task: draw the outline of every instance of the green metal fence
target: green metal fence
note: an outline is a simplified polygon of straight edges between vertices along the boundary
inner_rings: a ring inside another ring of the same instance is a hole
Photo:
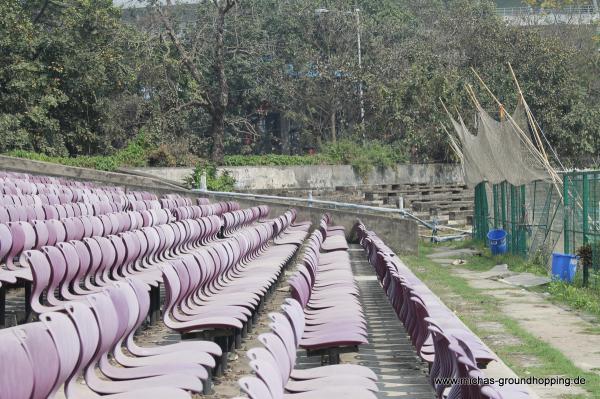
[[[475,188],[475,209],[473,223],[473,235],[474,239],[484,242],[488,231],[493,228],[503,228],[507,233],[508,246],[511,253],[527,257],[550,268],[552,251],[575,254],[585,245],[590,245],[592,250],[592,268],[589,278],[589,284],[592,288],[600,289],[600,171],[577,171],[562,174],[562,187],[557,187],[551,182],[536,182],[518,187],[505,183],[493,185],[482,183]],[[578,273],[575,284],[580,286],[582,273]]]
[[[600,268],[600,171],[582,171],[578,172],[571,172],[564,175],[563,193],[564,199],[564,253],[575,253],[582,245],[587,244],[591,245],[593,257],[593,267],[597,272]]]
[[[479,184],[475,189],[475,207],[473,227],[474,231],[473,235],[475,240],[486,241],[487,232],[491,229],[504,229],[507,233],[508,252],[523,256],[542,256],[542,261],[547,261],[561,234],[562,224],[556,222],[556,216],[562,214],[560,197],[550,183],[542,182],[536,182],[518,187],[505,182],[492,185],[485,183]]]

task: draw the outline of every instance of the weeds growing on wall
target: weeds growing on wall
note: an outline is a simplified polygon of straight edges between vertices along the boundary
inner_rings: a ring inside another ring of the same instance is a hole
[[[201,188],[201,179],[203,174],[206,174],[206,179],[207,189],[211,191],[215,191],[228,192],[233,191],[235,183],[235,179],[226,171],[218,173],[217,168],[212,164],[206,164],[202,165],[198,164],[194,169],[191,175],[187,176],[185,180],[186,185],[191,189],[193,188],[197,189]]]

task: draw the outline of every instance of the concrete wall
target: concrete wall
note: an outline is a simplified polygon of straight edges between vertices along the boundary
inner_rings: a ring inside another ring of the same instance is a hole
[[[444,164],[403,164],[392,168],[374,169],[364,180],[348,165],[287,166],[224,167],[219,170],[228,170],[236,180],[236,190],[267,190],[284,188],[295,189],[319,189],[328,188],[333,189],[337,186],[350,186],[390,184],[422,183],[433,184],[464,184],[464,179],[460,165]],[[131,171],[151,175],[176,182],[182,182],[184,178],[192,173],[192,168],[139,168]]]

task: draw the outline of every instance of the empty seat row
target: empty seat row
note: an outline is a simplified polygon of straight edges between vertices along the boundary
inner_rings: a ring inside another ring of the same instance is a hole
[[[247,353],[251,367],[255,373],[256,377],[244,377],[239,380],[239,384],[243,392],[248,395],[250,399],[288,399],[346,398],[351,399],[376,398],[375,393],[379,391],[376,384],[377,376],[368,367],[350,364],[341,364],[302,369],[296,368],[297,349],[306,328],[306,323],[302,306],[295,299],[287,299],[282,306],[284,313],[269,313],[271,332],[259,335],[258,339],[264,347],[250,349]]]
[[[163,273],[166,292],[163,319],[166,326],[185,335],[200,333],[207,330],[216,330],[220,332],[219,341],[225,355],[234,345],[239,346],[241,338],[252,324],[252,319],[263,302],[266,295],[278,280],[284,267],[300,246],[292,244],[276,245],[271,242],[275,233],[273,221],[266,221],[245,229],[228,238],[217,241],[201,249],[182,256],[161,267]],[[284,215],[276,219],[287,219]],[[285,229],[287,223],[283,221]]]
[[[267,216],[269,212],[269,207],[265,205],[261,205],[259,206],[237,210],[223,214],[223,235],[226,237],[241,227],[247,226]]]
[[[283,215],[286,220],[284,221],[275,220],[275,224],[276,236],[274,240],[274,244],[293,244],[300,245],[306,240],[311,223],[310,221],[306,221],[294,223],[297,214],[295,209],[292,209]],[[284,230],[284,225],[287,226]]]
[[[130,191],[127,191],[126,198],[131,201],[142,200],[158,200],[158,196],[155,194],[149,192],[143,191]]]
[[[107,287],[100,292],[65,304],[55,312],[48,312],[40,315],[40,321],[0,331],[0,385],[2,389],[0,396],[13,399],[33,399],[52,398],[62,389],[66,398],[106,398],[110,399],[149,398],[191,398],[190,393],[203,393],[203,382],[209,375],[207,370],[215,366],[215,356],[222,355],[219,346],[211,342],[188,342],[157,346],[141,345],[134,340],[135,333],[147,316],[149,305],[147,285],[137,279],[130,279]]]
[[[99,236],[106,236],[123,232],[138,228],[163,224],[170,222],[173,218],[169,210],[137,211],[109,213],[97,216],[77,216],[46,220],[34,220],[30,222],[11,222],[4,224],[0,224],[0,264],[4,263],[9,271],[15,268],[14,260],[19,257],[24,250],[39,248],[46,245],[54,245],[63,241],[80,240],[86,237]]]
[[[367,329],[360,302],[358,288],[354,280],[348,251],[344,249],[327,252],[321,252],[324,240],[322,231],[330,228],[325,216],[319,229],[314,231],[308,241],[302,262],[298,267],[298,272],[291,277],[288,281],[291,287],[292,297],[300,303],[304,309],[306,320],[306,328],[299,347],[307,349],[309,354],[313,353],[323,357],[327,356],[331,365],[339,362],[339,351],[357,351],[359,345],[367,343]],[[329,232],[330,236],[336,237],[336,247],[345,242],[344,236],[337,233],[344,231],[337,229],[335,235]]]
[[[65,194],[57,194],[50,193],[46,194],[0,194],[0,206],[31,205],[49,205],[64,204],[71,201],[73,196],[69,196]]]
[[[0,178],[0,194],[11,195],[25,195],[50,194],[66,196],[69,202],[85,201],[87,199],[94,202],[106,198],[114,200],[124,196],[123,190],[119,187],[97,187],[90,183],[84,183],[75,181],[39,176],[22,175],[18,176],[10,176],[6,174]]]
[[[485,368],[489,362],[497,359],[494,353],[420,280],[412,272],[376,234],[359,222],[355,227],[359,241],[367,253],[369,261],[374,268],[378,278],[394,310],[404,325],[419,356],[430,365],[430,379],[438,398],[452,397],[461,398],[524,398],[528,396],[524,387],[492,387],[461,385],[457,384],[450,386],[442,382],[445,378],[460,377],[472,375],[482,375],[481,368]],[[503,392],[495,396],[490,393],[498,390]]]
[[[87,215],[100,215],[112,212],[122,211],[125,207],[114,202],[99,202],[95,203],[83,202],[74,202],[74,203],[35,205],[14,205],[0,206],[0,223],[25,221],[59,219],[67,217]]]
[[[191,198],[184,197],[177,195],[170,194],[159,200],[162,208],[173,210],[176,208],[184,206],[189,206],[193,205]]]
[[[0,224],[0,264],[4,263],[0,270],[0,324],[4,325],[4,316],[6,305],[5,297],[6,287],[1,285],[23,283],[26,289],[26,293],[23,299],[25,303],[25,317],[28,317],[31,309],[29,304],[35,299],[30,296],[30,282],[35,279],[27,263],[15,262],[15,260],[20,258],[23,252],[32,249],[40,249],[46,246],[55,246],[72,240],[79,241],[95,236],[99,237],[117,234],[146,226],[153,226],[167,223],[173,218],[168,210],[156,210],[158,211],[122,212],[96,216],[84,216],[67,218],[60,220],[35,220],[31,223],[25,222],[13,222],[6,224]]]
[[[117,281],[136,276],[151,285],[156,286],[162,281],[162,275],[157,266],[167,260],[174,259],[184,253],[199,248],[208,241],[215,238],[221,224],[217,216],[203,218],[145,227],[116,235],[98,236],[60,243],[56,246],[45,246],[37,250],[25,251],[20,261],[33,272],[33,286],[31,302],[32,308],[37,314],[54,310],[65,302],[96,292]]]
[[[132,210],[144,210],[161,209],[162,207],[160,201],[156,200],[135,200],[133,201],[129,200],[127,205],[127,209]]]

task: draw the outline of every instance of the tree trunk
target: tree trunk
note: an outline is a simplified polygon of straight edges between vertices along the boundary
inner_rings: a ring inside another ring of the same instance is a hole
[[[334,144],[336,144],[337,139],[336,130],[336,115],[335,111],[336,110],[332,111],[330,118],[330,126],[331,138],[331,142]]]
[[[219,165],[223,163],[224,153],[224,116],[228,103],[228,85],[225,70],[224,28],[227,9],[219,8],[215,26],[215,54],[213,67],[217,81],[217,86],[213,101],[212,124],[212,133],[213,143],[212,147],[211,160]]]
[[[212,144],[211,161],[218,165],[222,165],[224,160],[224,112],[223,111],[219,112],[214,112],[212,115],[212,122],[211,126],[212,136]]]

